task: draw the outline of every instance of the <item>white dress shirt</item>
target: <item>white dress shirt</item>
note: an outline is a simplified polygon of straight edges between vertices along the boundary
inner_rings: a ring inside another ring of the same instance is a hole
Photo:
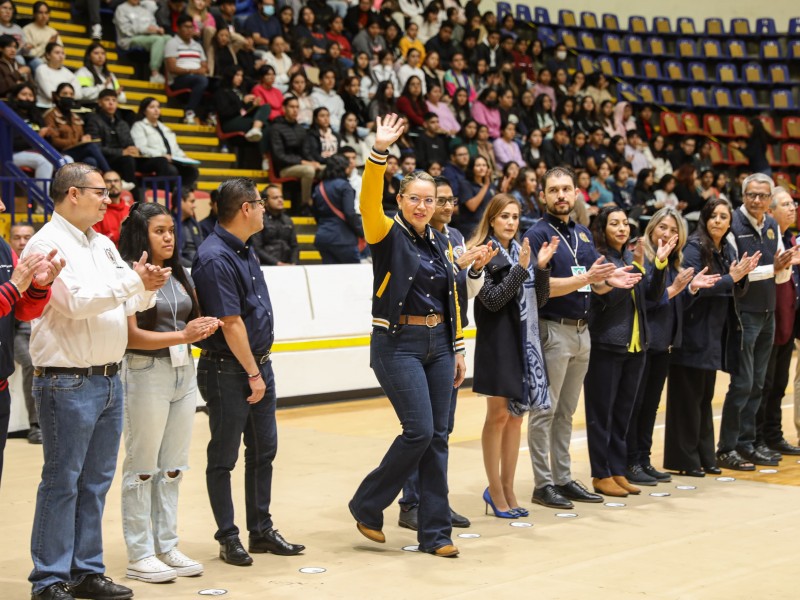
[[[127,344],[127,316],[151,307],[155,300],[155,293],[146,291],[141,278],[121,258],[118,251],[109,238],[90,229],[86,232],[80,231],[57,213],[53,213],[51,220],[34,235],[22,253],[22,258],[33,252],[49,253],[53,249],[58,249],[57,257],[64,258],[66,265],[52,286],[51,298],[40,318],[33,321],[30,348],[31,359],[35,366],[66,367],[84,368],[121,361]]]

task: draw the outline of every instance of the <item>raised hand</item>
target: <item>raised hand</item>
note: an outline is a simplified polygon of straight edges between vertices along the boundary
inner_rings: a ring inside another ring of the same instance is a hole
[[[482,251],[475,259],[472,265],[472,269],[476,272],[478,272],[484,268],[499,252],[499,247],[493,249],[493,242],[489,241],[486,245],[477,247],[482,249]]]
[[[707,274],[708,267],[705,267],[695,275],[690,284],[690,293],[702,289],[712,288],[719,280],[721,276],[718,274]]]
[[[530,263],[531,255],[529,239],[525,238],[523,241],[519,256],[518,264],[522,267],[527,270]]]
[[[538,269],[546,269],[547,266],[557,250],[560,239],[558,236],[552,236],[550,242],[544,242],[539,251],[537,257]]]
[[[40,263],[45,259],[45,255],[40,253],[31,253],[24,258],[18,261],[14,269],[10,279],[11,283],[15,285],[20,294],[24,293],[30,285],[35,275],[40,268]]]
[[[52,284],[66,264],[64,258],[56,259],[57,250],[53,249],[41,262],[37,271],[33,278],[33,282],[39,287],[46,287]]]
[[[155,291],[161,288],[166,282],[171,274],[171,267],[164,268],[153,265],[146,262],[148,255],[144,250],[140,259],[133,264],[133,269],[141,278],[147,291]]]
[[[641,279],[642,275],[640,271],[630,272],[633,266],[626,266],[614,270],[613,274],[605,279],[605,282],[612,287],[624,289],[629,289],[636,285]]]
[[[659,262],[663,262],[667,260],[675,248],[678,242],[678,236],[677,234],[673,236],[664,244],[659,237],[658,244],[658,248],[656,253],[656,257]]]
[[[403,119],[396,114],[392,113],[382,118],[376,116],[376,130],[374,148],[380,152],[384,152],[394,143],[399,139],[403,132],[405,127]]]
[[[597,259],[589,269],[586,274],[587,283],[593,284],[602,282],[606,279],[614,274],[616,267],[613,263],[607,262],[605,257],[601,257]]]

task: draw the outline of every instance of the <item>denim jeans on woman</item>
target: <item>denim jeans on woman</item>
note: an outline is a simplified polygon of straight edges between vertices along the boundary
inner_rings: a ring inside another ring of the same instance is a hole
[[[123,421],[123,393],[119,376],[107,377],[100,375],[89,376],[62,374],[34,377],[33,393],[37,406],[43,439],[44,465],[36,502],[31,547],[34,568],[29,577],[35,594],[58,582],[80,582],[86,575],[104,573],[102,538],[102,520],[106,495],[114,477]]]
[[[124,426],[126,457],[123,465],[122,508],[123,529],[129,561],[134,562],[153,555],[168,552],[177,545],[177,514],[179,485],[187,466],[196,404],[197,390],[193,359],[185,366],[173,367],[169,357],[154,357],[128,353],[125,357],[122,378],[126,401]],[[178,471],[174,478],[168,474]]]
[[[393,502],[410,476],[418,470],[420,491],[418,521],[419,550],[430,552],[451,543],[451,523],[448,499],[447,469],[448,461],[448,433],[455,362],[452,340],[446,327],[441,325],[431,329],[423,326],[403,326],[395,336],[377,328],[373,330],[371,345],[371,365],[381,386],[388,397],[403,427],[402,434],[395,439],[378,467],[367,476],[359,487],[349,505],[353,517],[368,527],[380,530],[383,526],[383,511]]]

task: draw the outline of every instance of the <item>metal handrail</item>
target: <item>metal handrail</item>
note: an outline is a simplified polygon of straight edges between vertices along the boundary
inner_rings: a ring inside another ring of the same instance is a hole
[[[31,145],[31,150],[40,153],[52,163],[56,169],[68,163],[59,152],[20,118],[5,102],[0,102],[0,139],[9,142],[0,144],[0,164],[4,164],[12,160],[13,149],[11,144],[13,131],[18,133]]]

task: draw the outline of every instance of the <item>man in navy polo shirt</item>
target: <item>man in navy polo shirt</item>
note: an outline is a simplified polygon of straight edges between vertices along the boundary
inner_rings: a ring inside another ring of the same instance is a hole
[[[528,439],[535,484],[532,501],[552,508],[572,508],[572,501],[602,502],[602,496],[591,493],[580,483],[572,479],[569,447],[572,430],[572,421],[588,366],[590,350],[590,339],[587,325],[591,293],[606,294],[614,287],[629,289],[642,277],[640,273],[628,273],[630,267],[618,268],[598,255],[590,231],[570,218],[576,199],[575,175],[569,168],[556,167],[545,172],[543,193],[547,214],[524,235],[529,239],[532,254],[536,255],[543,243],[548,242],[554,234],[560,236],[561,242],[549,265],[551,270],[550,299],[539,312],[541,338],[549,384],[551,408],[547,410],[532,410],[529,414]]]
[[[220,558],[230,564],[240,566],[250,565],[253,561],[240,542],[238,529],[234,522],[234,510],[231,493],[231,473],[236,463],[243,433],[245,446],[245,499],[250,552],[294,555],[303,551],[305,546],[287,543],[273,527],[270,511],[272,464],[277,451],[276,400],[275,380],[269,355],[274,338],[273,316],[269,293],[256,255],[248,241],[252,235],[263,229],[265,205],[251,179],[235,178],[223,183],[219,189],[217,201],[218,222],[210,236],[202,243],[194,259],[192,274],[203,314],[219,318],[224,323],[222,328],[200,344],[202,351],[197,371],[198,387],[207,404],[211,436],[207,451],[206,479],[210,502],[218,528],[215,537],[220,542]]]

